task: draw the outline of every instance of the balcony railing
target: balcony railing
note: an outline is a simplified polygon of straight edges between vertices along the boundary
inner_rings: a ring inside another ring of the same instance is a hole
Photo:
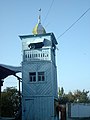
[[[26,50],[24,51],[23,60],[25,61],[29,61],[42,60],[51,60],[51,50],[49,49],[45,49],[41,50],[43,49],[37,49],[39,50],[32,49],[34,50]]]

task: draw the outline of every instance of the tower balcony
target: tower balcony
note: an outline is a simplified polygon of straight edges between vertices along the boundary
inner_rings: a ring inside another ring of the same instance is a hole
[[[28,50],[24,50],[23,57],[23,61],[33,61],[46,60],[46,61],[51,60],[51,49],[46,48],[44,49],[36,49],[38,50],[34,49]]]

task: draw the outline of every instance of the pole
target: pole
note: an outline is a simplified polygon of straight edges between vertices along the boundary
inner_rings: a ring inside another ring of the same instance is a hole
[[[20,90],[20,86],[21,78],[15,74],[14,75],[16,77],[17,77],[18,82],[19,81],[18,85],[19,83],[19,91],[18,93],[19,97],[19,102],[21,107],[21,97]]]
[[[19,101],[21,107],[21,99],[20,88],[20,79],[18,79],[19,81]]]

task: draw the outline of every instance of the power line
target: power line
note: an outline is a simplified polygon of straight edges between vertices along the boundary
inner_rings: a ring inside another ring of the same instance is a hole
[[[57,39],[58,39],[62,36],[68,31],[80,20],[90,9],[90,8],[86,10],[73,24],[71,24],[71,26],[62,33]]]
[[[52,0],[52,3],[51,4],[45,17],[43,23],[43,25],[49,13],[54,2],[54,0]]]

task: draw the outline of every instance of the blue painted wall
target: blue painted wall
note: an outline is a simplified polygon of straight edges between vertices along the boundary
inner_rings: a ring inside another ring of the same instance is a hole
[[[55,120],[56,118],[55,116],[54,101],[57,97],[57,69],[55,59],[55,47],[57,43],[55,37],[53,33],[47,33],[49,34],[40,35],[20,36],[20,37],[22,41],[23,59],[22,66],[22,120]],[[36,49],[31,49],[27,46],[31,43],[35,43],[37,41],[37,43],[41,41],[44,43],[43,47]],[[44,72],[45,78],[45,80],[43,81],[38,81],[37,78],[38,80],[37,76],[38,72]],[[31,72],[35,72],[36,74],[36,81],[34,82],[30,82],[30,78],[29,73]]]

